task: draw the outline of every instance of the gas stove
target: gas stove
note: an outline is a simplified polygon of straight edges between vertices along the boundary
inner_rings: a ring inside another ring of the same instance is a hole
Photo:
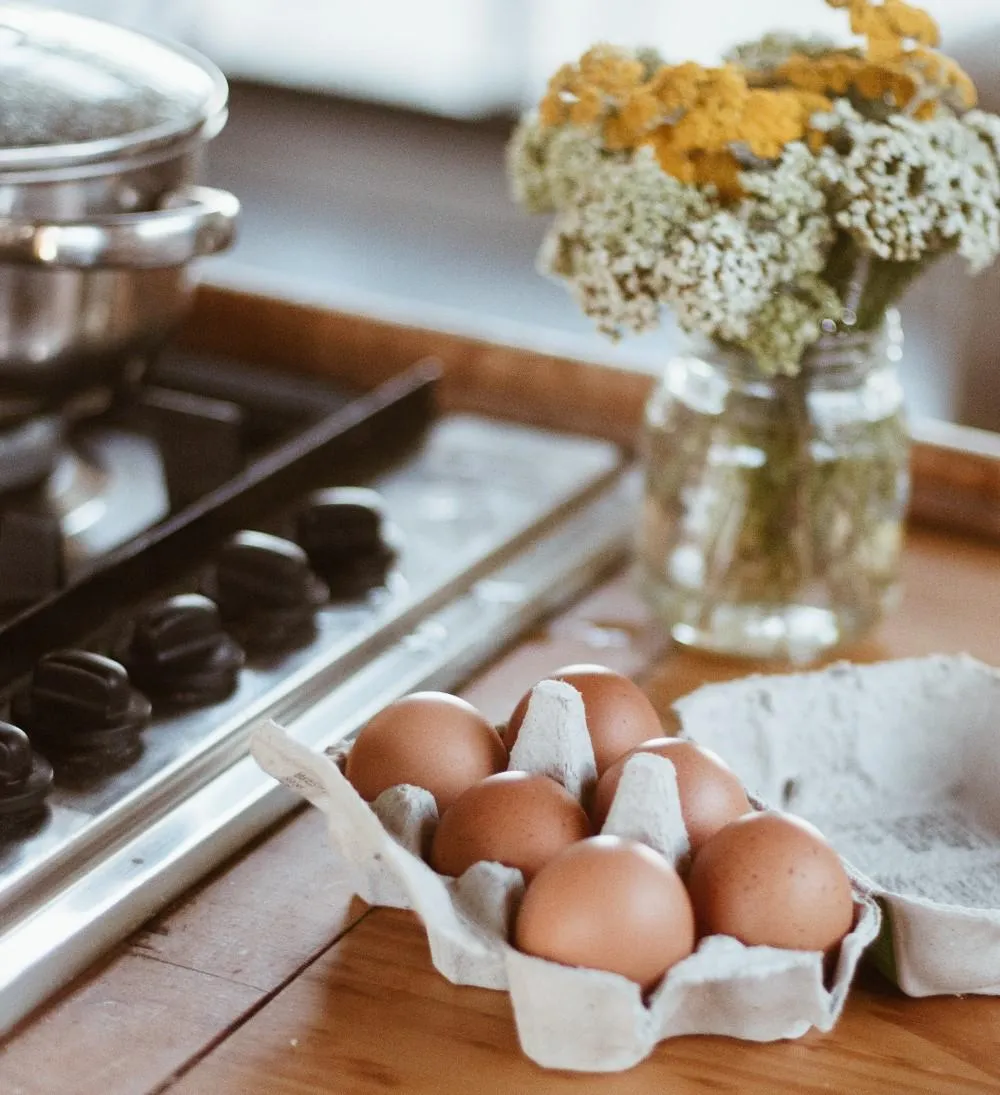
[[[416,688],[453,688],[522,631],[625,558],[634,487],[624,454],[610,444],[467,414],[436,413],[437,369],[423,362],[371,393],[350,392],[326,381],[219,360],[167,353],[128,388],[81,414],[44,425],[35,451],[0,424],[0,456],[18,442],[17,482],[0,485],[0,1029],[6,1031],[56,989],[226,857],[298,804],[248,757],[248,739],[262,719],[277,718],[307,745],[325,749],[347,740],[383,705]]]

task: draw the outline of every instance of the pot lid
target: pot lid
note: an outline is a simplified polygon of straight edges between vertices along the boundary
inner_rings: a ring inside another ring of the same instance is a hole
[[[23,3],[0,2],[0,170],[44,168],[101,160],[173,140],[192,133],[224,111],[228,93],[225,78],[216,67],[193,51],[97,20]]]

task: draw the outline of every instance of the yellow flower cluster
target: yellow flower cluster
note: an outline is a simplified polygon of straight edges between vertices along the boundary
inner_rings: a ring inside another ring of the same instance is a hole
[[[895,55],[900,39],[911,39],[929,46],[938,46],[940,39],[939,28],[927,13],[900,0],[884,0],[876,5],[869,0],[827,0],[830,7],[849,10],[852,32],[869,38],[871,54],[875,60],[879,51],[884,49],[884,57],[889,58]]]
[[[811,115],[832,106],[830,99],[801,88],[761,89],[749,87],[745,73],[735,65],[707,69],[693,63],[661,67],[647,80],[643,66],[626,53],[608,46],[597,46],[582,57],[578,65],[564,66],[554,75],[539,108],[542,125],[601,125],[605,145],[611,150],[623,150],[651,144],[663,169],[684,182],[702,185],[713,183],[724,197],[740,195],[739,177],[741,165],[733,153],[733,146],[742,146],[759,159],[776,159],[788,142],[805,137]]]
[[[577,64],[563,65],[549,80],[547,92],[539,107],[541,124],[548,126],[568,123],[585,127],[598,121],[606,114],[609,105],[624,98],[643,81],[646,72],[643,64],[630,54],[611,46],[599,45],[586,52]]]
[[[940,99],[950,96],[965,107],[975,104],[975,88],[953,60],[935,51],[939,30],[930,15],[900,0],[826,0],[832,7],[849,9],[852,31],[867,38],[866,51],[831,51],[817,56],[793,55],[759,87],[758,75],[731,64],[711,69],[692,63],[664,65],[651,72],[631,53],[604,44],[591,49],[575,64],[565,65],[554,74],[538,110],[543,127],[567,124],[599,128],[606,148],[616,151],[651,145],[663,170],[684,182],[697,185],[713,184],[725,199],[741,196],[739,154],[763,160],[777,159],[788,142],[806,139],[815,148],[825,138],[809,124],[813,115],[832,109],[832,97],[851,93],[910,112],[921,120],[935,116]]]
[[[801,55],[792,57],[775,75],[789,84],[819,93],[842,95],[852,90],[870,101],[884,101],[901,110],[906,110],[921,121],[936,116],[940,100],[951,99],[958,106],[967,108],[975,105],[977,96],[974,84],[954,60],[936,51],[941,36],[937,25],[927,13],[901,0],[884,0],[877,4],[869,0],[826,0],[831,7],[849,9],[852,31],[867,39],[864,55],[843,51],[812,58]]]

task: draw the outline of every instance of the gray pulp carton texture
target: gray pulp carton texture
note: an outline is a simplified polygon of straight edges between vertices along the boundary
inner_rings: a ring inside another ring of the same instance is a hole
[[[330,842],[352,873],[355,893],[371,904],[413,909],[425,926],[433,964],[452,983],[509,991],[522,1050],[542,1067],[607,1073],[629,1068],[646,1058],[660,1040],[683,1034],[713,1033],[760,1041],[796,1038],[813,1027],[828,1031],[837,1020],[861,954],[878,933],[879,911],[861,884],[856,887],[857,923],[842,945],[831,985],[825,984],[823,955],[744,945],[726,937],[705,938],[693,955],[674,966],[650,997],[644,1001],[638,985],[614,973],[568,967],[518,952],[508,943],[509,929],[524,887],[521,872],[493,863],[477,863],[456,880],[440,876],[421,858],[438,818],[434,800],[427,791],[407,786],[389,788],[369,807],[348,783],[334,757],[307,749],[273,721],[257,730],[250,748],[261,767],[308,799],[326,814]],[[545,681],[535,689],[511,756],[510,768],[552,775],[580,795],[595,779],[594,758],[579,692],[563,682]],[[603,832],[642,840],[678,864],[690,853],[671,762],[655,755],[638,755],[626,765]]]
[[[684,736],[713,749],[731,766],[752,794],[813,821],[866,883],[888,913],[879,950],[887,956],[883,966],[907,995],[918,996],[965,993],[1000,994],[1000,671],[967,656],[934,655],[863,666],[842,664],[814,672],[750,678],[701,688],[675,704]]]

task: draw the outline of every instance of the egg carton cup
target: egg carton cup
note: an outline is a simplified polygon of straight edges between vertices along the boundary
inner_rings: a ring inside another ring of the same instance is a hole
[[[886,974],[911,996],[950,994],[1000,994],[1000,671],[968,656],[937,655],[861,666],[842,663],[816,672],[757,677],[701,688],[675,704],[684,736],[714,750],[728,763],[753,794],[816,823],[885,910],[883,934],[871,954]]]
[[[675,965],[645,1001],[638,985],[618,974],[561,965],[519,952],[507,940],[524,887],[521,872],[494,863],[478,862],[457,879],[440,876],[423,859],[438,820],[434,799],[427,791],[409,786],[390,787],[369,807],[342,774],[343,754],[320,754],[297,742],[275,722],[267,722],[253,735],[251,751],[262,768],[325,812],[330,842],[352,873],[354,891],[369,904],[414,910],[424,924],[434,967],[452,983],[509,991],[522,1050],[543,1067],[588,1072],[619,1072],[641,1062],[663,1039],[686,1034],[716,1034],[757,1041],[798,1038],[814,1027],[826,1032],[836,1023],[861,954],[879,932],[879,911],[862,882],[855,884],[856,923],[841,945],[834,971],[825,971],[823,954],[744,945],[721,935],[703,940],[694,954]],[[580,798],[591,790],[597,776],[580,693],[565,683],[546,680],[534,689],[508,768],[550,775]],[[681,867],[691,850],[680,811],[674,767],[667,758],[640,754],[627,763],[602,833],[641,840]]]

